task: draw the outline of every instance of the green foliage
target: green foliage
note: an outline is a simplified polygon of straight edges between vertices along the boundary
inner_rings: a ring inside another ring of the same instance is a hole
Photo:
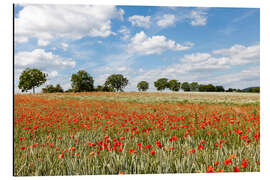
[[[86,71],[82,70],[81,70],[76,73],[78,74],[72,74],[71,80],[72,84],[72,89],[76,92],[86,92],[93,91],[94,87],[94,81],[92,77]]]
[[[18,88],[22,90],[22,92],[26,92],[31,89],[33,89],[33,93],[35,93],[35,88],[38,87],[46,82],[46,80],[47,74],[43,73],[38,69],[34,69],[26,68],[22,73],[19,78],[19,83]]]
[[[179,91],[180,89],[180,82],[179,82],[176,80],[170,80],[168,83],[168,88],[173,91]]]
[[[256,93],[259,93],[260,92],[260,88],[259,87],[257,88],[250,88],[249,87],[248,92]]]
[[[161,91],[166,89],[167,87],[168,89],[168,79],[166,78],[162,78],[158,79],[158,80],[154,82],[154,85],[158,91]]]
[[[224,92],[225,90],[223,86],[216,86],[216,92]]]
[[[102,92],[114,92],[114,89],[111,87],[110,86],[106,86],[98,85],[95,89],[95,91]]]
[[[68,92],[74,92],[74,90],[73,89],[69,89],[64,92],[70,93]]]
[[[214,92],[219,91],[217,92],[223,92],[224,90],[225,89],[221,86],[216,86],[218,87],[218,91],[217,88],[213,85],[211,84],[205,85],[201,85],[203,84],[199,85],[198,90],[201,92]]]
[[[185,91],[190,91],[190,89],[191,91],[190,86],[188,82],[184,82],[181,87],[181,89],[183,89]]]
[[[197,91],[199,86],[200,85],[196,82],[192,82],[191,84],[190,82],[190,90],[193,91]]]
[[[108,89],[112,89],[118,91],[123,91],[123,87],[124,88],[126,87],[128,83],[128,79],[126,78],[121,74],[112,74],[112,75],[108,77],[106,81],[104,87],[105,85]]]
[[[138,90],[141,91],[147,91],[149,88],[149,83],[145,81],[142,81],[138,83],[137,86]]]
[[[52,85],[48,85],[44,88],[42,90],[43,93],[53,93],[60,92],[64,92],[62,88],[58,83],[55,87]]]

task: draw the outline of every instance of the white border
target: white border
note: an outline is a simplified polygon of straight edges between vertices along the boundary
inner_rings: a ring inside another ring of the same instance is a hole
[[[129,5],[147,5],[162,6],[211,7],[251,7],[260,8],[261,22],[261,36],[260,40],[261,52],[261,73],[260,77],[261,95],[261,173],[248,173],[200,174],[173,174],[151,175],[106,176],[68,176],[62,177],[56,176],[48,177],[34,177],[34,179],[85,179],[101,179],[105,178],[116,179],[122,179],[155,178],[170,178],[177,179],[181,178],[196,179],[206,178],[209,179],[224,179],[228,180],[228,178],[239,179],[244,179],[265,178],[270,175],[269,141],[270,123],[269,108],[270,92],[269,69],[270,65],[269,63],[270,59],[269,55],[270,49],[269,36],[270,30],[269,25],[270,11],[269,0],[0,0],[0,19],[1,25],[0,42],[1,80],[1,112],[0,120],[1,122],[1,149],[1,155],[0,168],[1,172],[0,176],[4,179],[33,179],[33,177],[12,177],[12,169],[13,165],[12,160],[12,109],[12,56],[12,39],[12,3],[24,3],[69,4],[78,4]]]

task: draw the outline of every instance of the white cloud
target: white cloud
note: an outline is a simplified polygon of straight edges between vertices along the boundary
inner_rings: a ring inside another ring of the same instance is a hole
[[[202,83],[206,83],[221,84],[225,86],[225,87],[240,88],[240,89],[249,87],[254,86],[259,86],[260,84],[260,70],[259,66],[252,66],[254,67],[250,67],[239,72],[231,73],[227,73],[227,74],[215,77],[209,77],[207,81],[202,81]]]
[[[132,26],[137,26],[147,28],[151,27],[150,26],[151,20],[150,22],[151,17],[149,16],[145,16],[135,15],[130,17],[129,16],[128,21],[131,22]]]
[[[137,53],[143,55],[156,54],[160,54],[167,50],[181,51],[189,49],[192,47],[192,44],[184,45],[179,44],[172,40],[167,40],[165,36],[156,36],[148,37],[142,30],[141,32],[136,34],[135,36],[131,38],[131,42],[128,45],[128,52],[131,53]]]
[[[71,59],[67,58],[67,59],[54,54],[51,52],[46,52],[42,49],[35,49],[34,51],[28,52],[25,51],[19,52],[15,55],[15,68],[23,68],[30,67],[39,68],[45,70],[50,69],[61,68],[70,67],[74,67],[76,63],[76,62]]]
[[[157,22],[157,25],[161,27],[166,27],[170,26],[174,24],[176,19],[175,16],[176,15],[170,14],[164,14],[162,17],[161,16]]]
[[[260,45],[258,44],[256,44],[251,46],[235,45],[230,48],[217,50],[213,51],[213,54],[220,55],[230,58],[228,63],[232,65],[241,65],[255,63],[259,63],[260,57]]]
[[[121,37],[121,39],[125,40],[129,39],[130,35],[130,31],[126,26],[122,26],[120,30],[118,32],[124,35]]]
[[[18,18],[15,18],[15,39],[17,43],[27,42],[31,38],[38,38],[38,45],[45,46],[49,44],[53,39],[58,38],[64,38],[79,39],[85,36],[100,37],[106,37],[112,34],[111,27],[111,19],[116,18],[122,18],[124,11],[121,9],[118,10],[115,6],[105,6],[83,5],[23,5],[24,7],[19,13]]]
[[[53,71],[49,73],[48,72],[49,77],[55,78],[54,77],[58,76],[58,72],[57,71]]]
[[[207,17],[208,19],[207,15],[208,13],[204,10],[208,10],[205,8],[198,8],[196,9],[191,11],[190,16],[189,14],[189,19],[191,19],[190,25],[191,24],[193,26],[202,26],[206,25],[207,21]]]
[[[186,71],[196,71],[201,72],[203,71],[223,69],[227,69],[233,66],[237,66],[251,64],[259,64],[260,55],[259,46],[258,44],[250,46],[237,45],[233,45],[231,48],[215,50],[210,54],[211,53],[198,53],[188,54],[186,55],[182,58],[179,60],[183,63],[182,68],[183,66]],[[177,71],[177,66],[174,66],[175,71]]]
[[[61,47],[65,52],[69,46],[67,43],[61,43]]]

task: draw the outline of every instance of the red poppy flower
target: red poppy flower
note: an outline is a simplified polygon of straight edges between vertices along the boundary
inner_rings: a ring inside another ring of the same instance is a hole
[[[24,147],[20,147],[21,150],[25,150],[27,148],[23,146]]]
[[[232,160],[231,159],[227,159],[223,162],[227,165],[228,165],[232,163]]]
[[[240,172],[240,170],[237,165],[235,168],[234,166],[234,172]]]
[[[200,144],[198,147],[198,150],[203,149],[204,149],[204,146]]]
[[[248,159],[245,159],[241,161],[241,168],[246,168],[248,164]]]
[[[173,141],[177,141],[178,137],[176,136],[171,136],[173,137],[168,140],[172,142]]]
[[[213,167],[212,166],[208,166],[208,168],[206,172],[209,173],[214,173],[215,172]]]
[[[162,146],[160,142],[161,141],[156,141],[156,145],[157,147],[162,148]]]

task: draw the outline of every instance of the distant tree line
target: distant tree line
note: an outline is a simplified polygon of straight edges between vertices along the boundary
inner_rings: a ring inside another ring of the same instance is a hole
[[[64,91],[62,87],[58,83],[56,86],[48,85],[44,88],[42,90],[43,93],[50,93],[73,92],[89,92],[93,91],[110,92],[122,92],[123,90],[129,83],[128,79],[121,74],[113,74],[108,77],[103,85],[94,86],[94,80],[92,76],[84,70],[81,70],[71,76],[71,89]],[[211,84],[198,84],[198,82],[186,82],[180,83],[177,79],[169,80],[166,78],[160,78],[154,82],[154,86],[158,91],[162,91],[168,89],[175,92],[182,90],[186,92],[192,91],[203,92],[250,92],[259,93],[261,88],[257,87],[244,89],[243,90],[230,88],[225,90],[223,86],[215,86]],[[22,73],[19,79],[19,83],[18,87],[24,92],[32,89],[34,94],[36,88],[45,83],[47,79],[47,74],[43,73],[37,69],[32,69],[26,68]],[[149,83],[146,81],[140,81],[137,85],[138,91],[147,91],[149,88]]]

